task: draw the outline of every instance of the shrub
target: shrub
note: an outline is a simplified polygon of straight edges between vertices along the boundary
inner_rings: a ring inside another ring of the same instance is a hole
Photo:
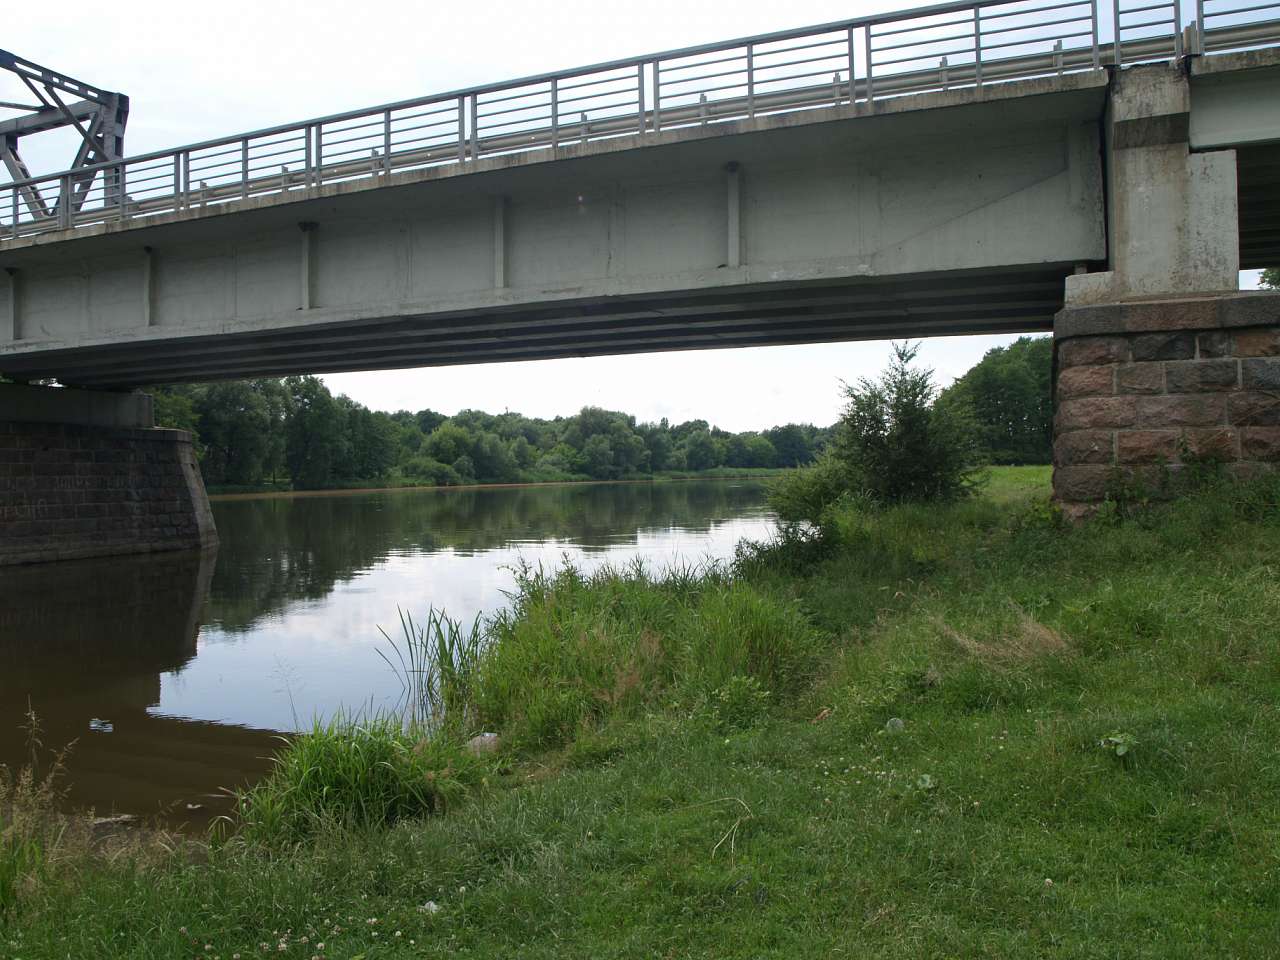
[[[978,429],[965,402],[958,396],[939,400],[931,370],[913,368],[919,345],[895,344],[892,362],[878,380],[863,379],[853,385],[844,385],[847,402],[830,448],[817,465],[786,476],[774,485],[769,501],[784,521],[823,524],[824,515],[839,498],[851,493],[881,504],[954,500],[968,496],[979,487],[984,463]]]

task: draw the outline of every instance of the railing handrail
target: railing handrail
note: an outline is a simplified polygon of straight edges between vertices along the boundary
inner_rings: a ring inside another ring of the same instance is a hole
[[[122,163],[131,164],[166,158],[182,153],[235,144],[247,139],[256,139],[387,112],[558,80],[652,64],[656,61],[678,59],[750,45],[758,45],[819,34],[1008,4],[1010,0],[953,0],[949,2],[718,41],[506,80],[456,89],[258,129],[122,158],[16,181],[0,183],[0,188],[20,188],[66,175],[95,172],[117,167]],[[1072,5],[1085,6],[1090,0],[1077,0]]]
[[[379,118],[384,129],[380,140],[373,150],[371,171],[391,172],[398,164],[396,158],[415,153],[407,141],[393,142],[392,136],[406,131],[392,129],[392,114],[438,104],[456,104],[456,137],[451,133],[439,150],[455,149],[458,162],[478,157],[499,127],[511,127],[513,123],[482,123],[486,115],[478,110],[484,97],[508,91],[546,86],[550,92],[548,128],[527,127],[511,135],[531,134],[525,144],[503,149],[531,149],[548,145],[554,148],[578,138],[575,132],[581,125],[584,140],[591,133],[591,122],[617,127],[613,113],[589,121],[584,111],[581,120],[562,120],[562,107],[556,92],[564,81],[618,72],[618,77],[601,76],[597,81],[574,85],[585,88],[593,85],[629,81],[624,71],[635,71],[634,101],[627,101],[638,126],[638,132],[659,131],[668,114],[679,113],[681,123],[688,123],[688,106],[680,98],[697,96],[706,109],[702,119],[716,118],[716,104],[727,102],[718,95],[708,102],[707,94],[726,87],[705,87],[701,93],[696,89],[672,91],[671,85],[687,82],[667,79],[662,70],[674,71],[682,68],[667,64],[732,50],[741,51],[745,60],[746,116],[754,116],[756,99],[764,97],[752,84],[778,83],[778,77],[757,78],[753,70],[772,70],[777,64],[752,65],[752,51],[758,56],[769,56],[770,52],[757,49],[785,41],[848,33],[848,102],[858,97],[860,83],[865,100],[875,99],[877,87],[893,83],[895,77],[911,75],[890,68],[900,60],[876,60],[875,53],[894,48],[873,46],[874,27],[884,25],[941,19],[940,24],[926,22],[878,34],[882,38],[892,34],[922,36],[921,40],[898,45],[904,47],[966,41],[963,37],[929,37],[928,31],[941,31],[966,21],[944,19],[951,14],[966,14],[972,16],[972,47],[953,51],[963,58],[973,56],[973,64],[963,61],[948,66],[946,51],[904,57],[902,62],[934,60],[942,52],[936,72],[942,88],[947,90],[949,73],[971,71],[973,80],[960,82],[984,85],[983,69],[1002,63],[1012,65],[1024,61],[1027,76],[1044,74],[1044,67],[1033,69],[1029,65],[1043,61],[1044,53],[1026,54],[984,60],[983,54],[1003,48],[1056,42],[1050,55],[1057,61],[1056,72],[1098,69],[1108,61],[1122,65],[1127,55],[1140,59],[1167,56],[1159,47],[1167,43],[1174,59],[1186,53],[1182,46],[1182,0],[1127,0],[1131,10],[1122,9],[1126,0],[1111,0],[1115,36],[1104,45],[1099,34],[1100,14],[1098,0],[1038,0],[1021,0],[1025,5],[1019,6],[1020,0],[953,0],[947,2],[724,40],[467,87],[267,127],[61,171],[0,183],[0,189],[9,194],[14,214],[12,228],[15,239],[24,225],[29,232],[40,232],[74,226],[99,173],[103,175],[100,207],[96,202],[85,214],[115,216],[108,211],[118,208],[121,219],[131,217],[130,204],[139,212],[143,204],[154,210],[160,199],[144,198],[136,202],[127,192],[129,172],[144,174],[132,183],[164,180],[169,174],[156,172],[160,166],[136,170],[139,166],[168,162],[173,165],[173,208],[189,207],[194,193],[202,204],[206,192],[203,180],[198,191],[192,189],[192,175],[237,164],[239,179],[223,180],[236,175],[226,170],[209,174],[209,180],[222,180],[209,189],[212,195],[225,196],[239,186],[243,198],[258,192],[254,185],[268,182],[276,175],[255,173],[268,168],[261,161],[302,149],[305,153],[303,185],[320,185],[331,168],[358,167],[362,161],[351,156],[361,147],[327,153],[323,149],[348,143],[367,143],[365,133],[347,140],[325,142],[324,133],[341,133],[356,127],[332,129],[336,125],[368,118]],[[1280,0],[1195,0],[1195,48],[1188,52],[1199,53],[1206,49],[1205,40],[1237,31],[1245,35],[1248,27],[1260,26],[1269,31],[1277,25],[1276,35],[1280,39]],[[1027,17],[1046,11],[1088,9],[1064,21],[1064,15],[1044,18],[1040,23],[1017,24],[988,31],[989,36],[1018,31],[1065,29],[1065,23],[1089,22],[1084,32],[1066,33],[1005,42],[1003,36],[983,46],[982,11],[990,7],[1013,8],[992,17],[988,23],[1004,17]],[[1206,3],[1235,5],[1246,4],[1238,13],[1276,6],[1277,17],[1207,31],[1203,22],[1209,17],[1230,17],[1237,10],[1205,11]],[[283,136],[282,144],[301,133],[302,145],[291,144],[279,152],[251,157],[251,150],[275,145],[261,141]],[[860,53],[863,77],[854,77],[855,60],[854,31],[862,31],[865,47]],[[1151,12],[1168,20],[1122,24],[1121,16]],[[647,109],[645,98],[646,67],[653,82],[653,103]],[[191,162],[202,163],[239,152],[239,160],[225,160],[193,170]],[[283,164],[282,189],[289,190],[296,173]],[[431,126],[452,124],[453,106],[437,111],[446,118]],[[47,190],[54,200],[50,184],[58,185],[56,200],[51,206],[45,202],[40,189]],[[20,195],[32,212],[30,219],[21,219],[18,214]],[[659,74],[668,85],[666,97],[676,101],[670,106],[664,105]],[[843,96],[839,70],[832,79],[837,99]],[[1126,30],[1146,30],[1144,34],[1127,40],[1120,35]],[[508,99],[515,101],[543,95],[537,90]],[[548,143],[537,140],[531,133],[551,131]],[[538,123],[539,117],[514,120],[514,125]],[[217,148],[233,148],[221,154],[195,156]],[[1078,63],[1081,51],[1091,54],[1090,63]],[[1000,74],[1006,78],[1019,75],[1016,67]],[[829,45],[843,41],[824,40],[812,46]],[[525,110],[546,109],[540,105],[512,109]],[[426,141],[426,135],[419,135],[418,143]],[[9,211],[0,208],[0,219]],[[787,109],[803,109],[802,104]],[[1081,36],[1084,42],[1073,42]]]

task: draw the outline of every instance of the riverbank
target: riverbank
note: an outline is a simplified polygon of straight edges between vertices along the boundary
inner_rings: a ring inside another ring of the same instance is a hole
[[[1047,504],[1047,469],[1001,469],[977,502],[838,514],[827,538],[744,550],[732,570],[652,579],[636,573],[525,578],[511,616],[492,626],[490,653],[462,663],[453,707],[468,729],[499,732],[502,750],[476,759],[445,743],[426,751],[386,749],[441,801],[432,816],[363,829],[296,819],[285,829],[258,816],[253,834],[160,863],[84,861],[45,873],[0,923],[0,953],[28,959],[59,956],[218,957],[261,955],[356,957],[844,956],[1269,957],[1280,938],[1280,769],[1273,746],[1280,737],[1280,578],[1273,548],[1280,528],[1278,485],[1217,485],[1186,502],[1126,517],[1119,510],[1080,528],[1061,525]],[[262,796],[284,809],[308,802],[309,771],[352,770],[327,793],[368,784],[357,768],[330,761],[296,768]]]
[[[573,476],[562,479],[537,480],[524,482],[441,485],[406,482],[380,485],[365,484],[317,489],[294,489],[282,486],[266,485],[251,487],[210,486],[208,492],[210,500],[229,500],[264,497],[297,497],[429,490],[450,491],[463,491],[599,484],[642,484],[669,481],[724,479],[766,479],[788,472],[783,468],[740,468],[719,467],[701,471],[666,471],[644,476],[605,480]]]

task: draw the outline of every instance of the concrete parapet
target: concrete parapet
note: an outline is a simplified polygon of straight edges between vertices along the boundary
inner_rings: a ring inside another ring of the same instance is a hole
[[[186,431],[114,425],[130,419],[150,422],[150,400],[114,405],[120,396],[106,395],[89,423],[71,422],[78,402],[73,395],[86,392],[5,385],[0,385],[0,565],[197,548],[217,543],[216,531],[191,440]],[[51,402],[44,408],[37,402],[42,396]]]
[[[1239,474],[1280,467],[1280,293],[1242,293],[1223,296],[1065,308],[1056,318],[1054,497],[1072,512],[1082,512],[1122,490],[1140,488],[1147,495],[1158,496],[1171,490],[1171,478],[1191,465],[1214,464]]]

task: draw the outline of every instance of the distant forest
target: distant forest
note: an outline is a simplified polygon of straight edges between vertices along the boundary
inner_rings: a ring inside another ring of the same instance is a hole
[[[633,415],[591,407],[551,420],[467,410],[448,416],[428,409],[390,413],[371,410],[343,395],[334,396],[320,379],[308,376],[148,388],[155,397],[158,424],[190,430],[195,438],[206,482],[213,487],[291,486],[302,490],[372,484],[447,485],[558,480],[639,478],[665,473],[697,473],[723,468],[745,470],[794,467],[811,463],[830,440],[832,428],[797,423],[741,433],[727,432],[698,419],[678,424],[638,422]],[[994,463],[1046,463],[1051,453],[1050,338],[1022,338],[1008,348],[997,348],[941,394],[945,400],[971,407]]]

